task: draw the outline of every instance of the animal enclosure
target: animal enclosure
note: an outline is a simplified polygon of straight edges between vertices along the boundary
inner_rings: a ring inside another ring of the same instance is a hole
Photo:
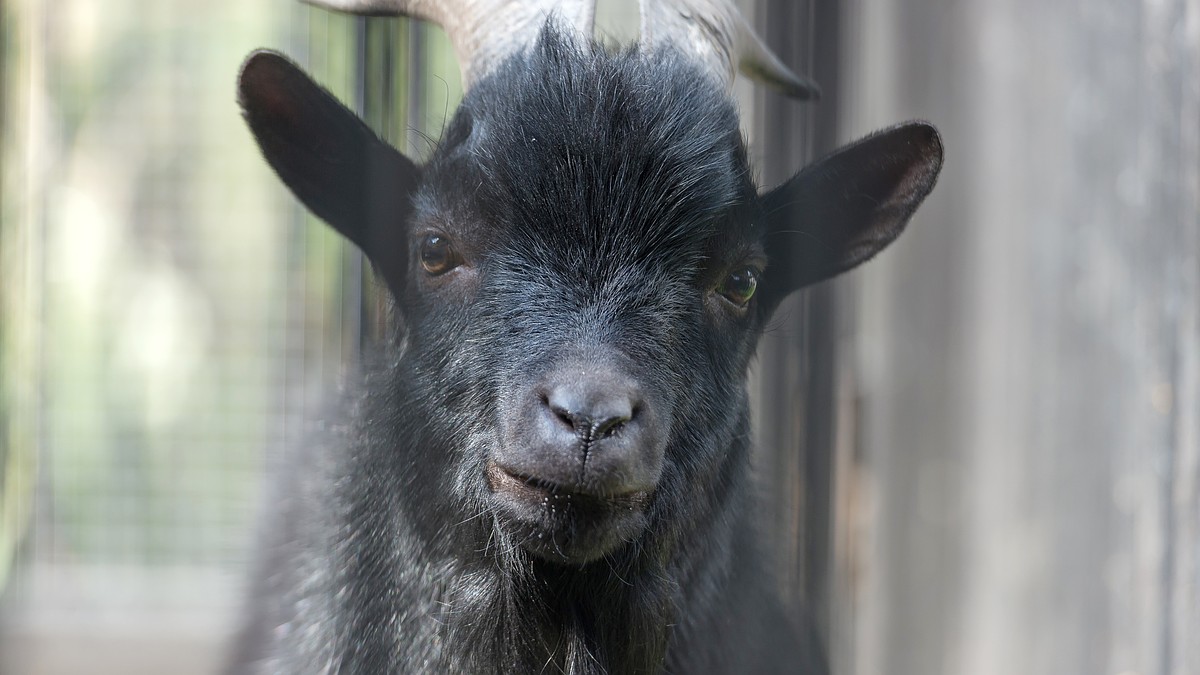
[[[766,520],[791,546],[776,564],[791,574],[781,593],[815,607],[838,674],[1087,673],[1185,675],[1200,672],[1200,326],[1200,14],[1195,2],[772,2],[744,3],[773,49],[825,89],[821,103],[800,104],[741,88],[743,118],[765,184],[778,183],[805,160],[890,122],[919,116],[941,127],[949,150],[943,181],[899,243],[862,270],[788,301],[759,350],[756,433],[763,488],[776,497]],[[268,45],[292,52],[397,146],[420,156],[457,102],[456,67],[439,32],[396,20],[332,17],[285,0],[253,2],[4,3],[4,154],[0,262],[1,557],[17,561],[4,584],[0,672],[95,672],[211,672],[241,578],[262,465],[322,412],[312,392],[344,380],[364,341],[377,339],[379,306],[359,258],[294,207],[260,162],[233,106],[233,72],[248,49]]]

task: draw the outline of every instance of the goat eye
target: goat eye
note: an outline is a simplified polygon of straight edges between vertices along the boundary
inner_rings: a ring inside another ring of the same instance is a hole
[[[729,274],[715,290],[735,305],[742,308],[749,302],[756,290],[758,281],[758,273],[754,268],[747,267],[737,269]]]
[[[429,235],[422,240],[420,248],[420,262],[426,272],[432,275],[441,275],[453,269],[462,263],[461,257],[447,238],[437,235]]]

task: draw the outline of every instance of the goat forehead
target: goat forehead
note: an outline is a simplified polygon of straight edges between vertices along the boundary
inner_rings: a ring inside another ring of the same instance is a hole
[[[515,57],[471,91],[461,110],[459,124],[471,129],[459,152],[477,177],[471,193],[485,219],[519,237],[528,237],[525,246],[554,241],[561,246],[589,245],[592,250],[645,254],[647,249],[693,248],[728,223],[727,212],[754,197],[733,103],[708,77],[663,54],[628,53],[612,55],[592,46],[580,46],[548,29],[529,52]]]
[[[492,275],[484,285],[477,329],[488,336],[505,335],[505,339],[489,343],[503,355],[498,362],[506,372],[537,373],[564,356],[587,354],[621,354],[641,364],[670,361],[680,344],[687,342],[701,320],[695,289],[676,275],[639,271],[608,275],[592,272],[539,269],[535,271],[509,268]]]
[[[485,283],[498,294],[513,295],[521,299],[516,305],[544,305],[538,310],[574,312],[584,308],[596,309],[602,312],[618,308],[638,308],[660,312],[689,298],[693,291],[694,264],[680,258],[649,259],[637,261],[623,260],[617,255],[601,260],[563,254],[559,251],[536,253],[521,251],[501,256],[492,266]]]

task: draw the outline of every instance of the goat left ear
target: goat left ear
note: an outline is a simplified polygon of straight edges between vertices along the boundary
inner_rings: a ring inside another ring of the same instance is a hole
[[[911,122],[886,129],[839,150],[813,164],[760,199],[767,218],[766,248],[770,261],[763,281],[777,298],[800,288],[826,279],[861,264],[892,242],[903,230],[914,211],[933,188],[942,164],[943,151],[939,133],[925,122]]]
[[[248,57],[239,76],[238,97],[246,120],[269,164],[305,207],[361,248],[398,298],[404,283],[407,256],[405,227],[412,210],[411,195],[419,183],[420,171],[412,162],[375,135],[353,112],[341,104],[332,94],[312,81],[303,71],[284,56],[268,50],[258,50]]]

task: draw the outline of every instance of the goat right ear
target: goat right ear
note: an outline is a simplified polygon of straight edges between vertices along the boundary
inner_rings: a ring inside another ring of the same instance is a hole
[[[800,287],[819,282],[863,263],[892,242],[902,231],[916,209],[933,188],[942,165],[943,149],[937,129],[924,122],[910,122],[881,131],[839,150],[808,167],[793,178],[762,197],[762,203],[767,215],[767,248],[770,259],[765,275],[768,288],[778,298]]]
[[[358,246],[368,257],[396,295],[403,287],[407,262],[406,224],[412,212],[411,194],[419,183],[420,172],[416,165],[373,133],[358,117],[287,58],[273,51],[261,50],[249,55],[239,74],[239,102],[245,118],[267,161],[292,192],[308,209]]]

